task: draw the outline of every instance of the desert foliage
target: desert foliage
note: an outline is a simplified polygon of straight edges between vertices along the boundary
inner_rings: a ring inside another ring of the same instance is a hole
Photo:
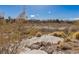
[[[51,26],[50,24],[50,28],[48,28],[48,22],[41,21],[37,22],[39,21],[23,21],[25,20],[21,21],[23,20],[18,21],[20,20],[15,21],[17,20],[11,20],[13,21],[9,20],[5,21],[7,20],[1,20],[0,27],[0,53],[7,54],[7,53],[10,54],[15,54],[19,53],[25,49],[26,48],[30,49],[31,50],[35,49],[37,50],[35,51],[40,50],[44,51],[49,54],[56,53],[61,53],[59,52],[60,50],[62,54],[62,52],[65,53],[67,52],[70,53],[73,51],[75,52],[73,53],[79,52],[78,50],[79,48],[79,44],[78,46],[79,42],[79,35],[78,26],[74,28],[72,28],[70,29],[68,28],[73,26],[71,25],[73,24],[68,23],[66,24],[65,22],[65,24],[61,22],[56,23],[50,22]],[[36,39],[37,37],[37,42],[35,41],[36,42],[31,45],[30,46],[26,45],[26,42],[24,41],[25,43],[25,44],[21,42],[24,40],[30,40],[33,38],[33,41],[35,37]],[[53,44],[55,43],[51,43],[54,38],[55,40],[54,36],[55,37],[59,39],[64,39],[63,42],[59,41],[60,42]],[[58,29],[59,27],[60,26],[64,29]],[[47,35],[47,37],[43,37],[43,35]],[[56,29],[51,29],[51,27],[54,28]],[[38,39],[42,39],[41,41],[39,40]],[[66,27],[66,29],[62,27]],[[70,27],[68,27],[67,28],[68,25]],[[42,36],[43,38],[43,39],[41,38]],[[50,40],[51,38],[51,42]]]
[[[62,37],[66,37],[66,34],[62,31],[55,31],[55,32],[48,34],[52,36]]]

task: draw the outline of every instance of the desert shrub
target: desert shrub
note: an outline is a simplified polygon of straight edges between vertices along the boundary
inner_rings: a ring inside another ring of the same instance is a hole
[[[42,35],[42,33],[41,32],[37,32],[36,35],[36,37],[41,37]]]
[[[16,53],[17,53],[17,48],[19,47],[20,39],[16,39],[18,38],[20,38],[14,34],[11,36],[7,35],[10,37],[4,38],[7,36],[1,35],[0,40],[0,53],[5,54],[13,53],[11,54]]]
[[[64,42],[71,42],[72,41],[70,37],[66,37],[68,38],[64,38]]]
[[[50,33],[49,35],[60,37],[66,37],[66,34],[65,33],[61,31],[57,31],[57,32]]]
[[[19,48],[18,47],[20,46],[20,42],[16,43],[15,44],[13,43],[9,43],[8,45],[2,46],[2,49],[0,49],[0,53],[5,54],[17,54]]]
[[[61,42],[58,47],[59,49],[64,50],[68,50],[72,49],[73,46],[70,44],[66,42]]]
[[[0,26],[0,53],[8,53],[9,54],[9,53],[17,53],[17,49],[20,42],[20,38],[21,36],[20,36],[20,33],[21,31],[18,30],[18,25],[17,24],[14,24],[15,25],[7,23]],[[18,42],[18,43],[17,42]],[[16,44],[17,43],[17,44]]]
[[[75,39],[79,40],[79,32],[75,32],[72,36],[73,39]]]
[[[27,29],[27,32],[26,32],[28,36],[34,36],[38,33],[36,32],[39,32],[39,29],[35,28],[31,28]]]

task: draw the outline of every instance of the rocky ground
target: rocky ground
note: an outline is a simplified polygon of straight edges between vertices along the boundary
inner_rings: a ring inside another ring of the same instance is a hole
[[[79,53],[79,28],[78,26],[73,24],[73,25],[69,23],[64,23],[66,24],[62,23],[41,23],[41,25],[39,21],[39,23],[35,22],[37,23],[33,22],[34,23],[30,22],[32,23],[25,22],[27,23],[19,23],[13,22],[15,23],[10,23],[0,24],[0,54],[70,54],[75,53],[73,54]]]
[[[56,45],[60,40],[61,42],[65,39],[61,38],[60,38],[52,36],[46,35],[44,35],[40,37],[35,37],[28,39],[24,39],[21,43],[22,47],[21,45],[20,48],[23,50],[19,51],[19,53],[30,54],[45,54],[49,53],[49,54],[54,52],[57,47]],[[23,48],[24,49],[22,49],[22,48]]]
[[[35,37],[28,39],[21,40],[23,41],[20,43],[20,44],[18,52],[20,54],[71,54],[75,53],[73,54],[79,53],[79,48],[77,47],[79,47],[78,43],[79,45],[78,41],[70,42],[71,41],[67,42],[64,42],[64,39],[59,37],[52,36],[48,35],[43,35],[40,37]],[[61,43],[60,44],[60,42],[61,42]],[[74,47],[75,47],[75,48],[74,49]]]

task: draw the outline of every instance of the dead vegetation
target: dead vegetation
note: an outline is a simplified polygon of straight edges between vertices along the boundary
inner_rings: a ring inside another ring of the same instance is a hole
[[[58,31],[48,34],[52,36],[63,37],[63,38],[66,37],[66,34],[62,31]]]
[[[19,46],[21,46],[20,42],[22,41],[22,40],[34,37],[38,37],[39,38],[43,35],[48,35],[57,37],[65,39],[64,40],[63,42],[59,42],[56,44],[55,44],[48,42],[38,42],[33,44],[29,47],[31,50],[36,49],[38,50],[39,49],[44,51],[48,53],[48,54],[52,54],[52,53],[60,51],[65,51],[63,52],[68,51],[72,51],[70,52],[74,51],[74,53],[79,52],[78,48],[79,49],[78,43],[79,45],[79,32],[78,25],[77,28],[76,27],[76,26],[75,27],[76,28],[75,30],[73,26],[72,28],[69,28],[73,25],[71,24],[76,25],[76,24],[71,23],[68,23],[64,25],[64,23],[60,22],[57,23],[56,21],[56,23],[50,22],[51,26],[50,24],[49,26],[56,29],[51,29],[45,26],[48,26],[48,23],[43,21],[43,22],[41,21],[37,22],[39,21],[33,22],[35,21],[23,21],[25,20],[21,21],[21,19],[19,23],[19,21],[11,20],[13,21],[9,20],[4,21],[6,20],[0,20],[1,21],[0,26],[0,53],[5,54],[14,54],[19,53],[20,50],[22,50],[25,48],[21,49],[23,48]],[[60,25],[61,28],[63,28],[63,29],[58,29]],[[62,27],[67,27],[65,28]],[[27,45],[26,47],[28,47]]]

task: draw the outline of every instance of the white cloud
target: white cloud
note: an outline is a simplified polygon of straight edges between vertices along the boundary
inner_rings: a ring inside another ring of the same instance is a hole
[[[79,18],[67,18],[70,20],[79,20]]]
[[[79,18],[74,18],[74,20],[79,20]]]
[[[33,15],[30,15],[31,18],[35,17],[35,15],[31,14]]]

